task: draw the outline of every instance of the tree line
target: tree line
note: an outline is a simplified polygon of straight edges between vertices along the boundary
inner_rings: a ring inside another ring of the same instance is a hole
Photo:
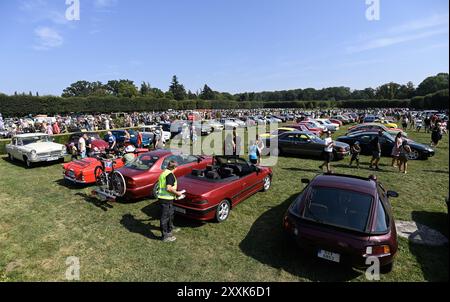
[[[41,96],[23,93],[10,96],[0,93],[0,112],[7,116],[20,116],[28,114],[47,114],[81,112],[90,113],[115,112],[150,111],[173,109],[239,109],[262,108],[302,108],[307,109],[337,107],[351,108],[396,107],[405,107],[420,109],[445,109],[449,107],[448,86],[448,73],[439,73],[438,75],[429,77],[420,83],[417,88],[410,82],[405,85],[394,83],[388,83],[380,86],[375,89],[353,90],[347,87],[331,87],[318,90],[312,88],[281,91],[233,94],[215,91],[205,84],[202,90],[194,93],[186,89],[174,75],[168,91],[164,92],[157,88],[151,87],[149,83],[143,82],[139,89],[131,80],[111,80],[105,84],[98,82],[79,81],[72,84],[64,90],[61,97],[53,96]]]

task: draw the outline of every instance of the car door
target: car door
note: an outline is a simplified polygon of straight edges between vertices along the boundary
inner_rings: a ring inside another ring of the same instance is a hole
[[[235,163],[239,165],[243,168],[244,175],[239,179],[233,187],[235,190],[240,188],[239,195],[233,203],[234,205],[242,201],[261,189],[263,185],[262,179],[257,172],[256,166],[249,164],[245,159],[238,158]]]
[[[295,134],[291,133],[287,133],[278,137],[278,148],[283,151],[282,152],[290,154],[294,154],[292,153],[295,152],[295,148],[294,141]]]
[[[372,150],[370,144],[374,137],[372,134],[362,134],[358,136],[357,136],[356,140],[353,143],[357,140],[359,141],[361,148],[361,154],[370,155],[372,154]]]

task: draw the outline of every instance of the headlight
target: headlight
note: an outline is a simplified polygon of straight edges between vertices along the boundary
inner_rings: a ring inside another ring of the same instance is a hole
[[[34,158],[37,156],[36,150],[32,150],[30,153],[31,157]]]

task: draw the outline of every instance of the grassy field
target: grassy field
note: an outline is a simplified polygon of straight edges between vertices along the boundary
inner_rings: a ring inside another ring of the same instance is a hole
[[[221,224],[213,223],[199,223],[178,217],[175,222],[182,229],[174,243],[163,243],[159,240],[159,209],[153,200],[149,199],[130,204],[118,203],[103,204],[88,196],[92,188],[69,187],[63,183],[61,165],[42,166],[29,170],[18,164],[10,163],[3,156],[0,160],[0,281],[65,281],[66,258],[70,256],[80,257],[81,281],[366,281],[363,272],[309,258],[298,252],[297,247],[282,237],[281,220],[283,213],[302,188],[300,178],[311,178],[318,173],[319,160],[294,158],[280,158],[278,164],[274,169],[274,182],[269,192],[256,194],[236,207],[232,212],[228,221]],[[448,237],[448,219],[444,198],[448,195],[449,169],[448,137],[446,135],[437,150],[436,156],[427,161],[410,161],[409,174],[404,175],[389,166],[390,159],[382,158],[382,171],[376,174],[388,189],[399,191],[400,197],[392,200],[395,218],[399,220],[413,220],[438,230]],[[410,243],[405,239],[399,238],[399,250],[393,272],[381,276],[381,281],[448,281],[448,247],[426,247]],[[368,170],[369,157],[362,157],[362,165],[360,170],[347,168],[348,159],[333,164],[336,172],[366,176],[373,172]],[[429,143],[429,134],[417,134],[410,131],[410,137],[422,143]]]

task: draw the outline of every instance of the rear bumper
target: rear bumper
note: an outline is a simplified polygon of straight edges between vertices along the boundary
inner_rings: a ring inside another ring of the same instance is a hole
[[[80,180],[77,179],[66,175],[64,175],[64,179],[67,181],[78,184],[88,184],[88,182]]]
[[[200,209],[186,206],[186,205],[175,202],[174,201],[175,212],[176,214],[196,220],[205,221],[211,220],[215,218],[217,206],[209,206],[205,208]]]

